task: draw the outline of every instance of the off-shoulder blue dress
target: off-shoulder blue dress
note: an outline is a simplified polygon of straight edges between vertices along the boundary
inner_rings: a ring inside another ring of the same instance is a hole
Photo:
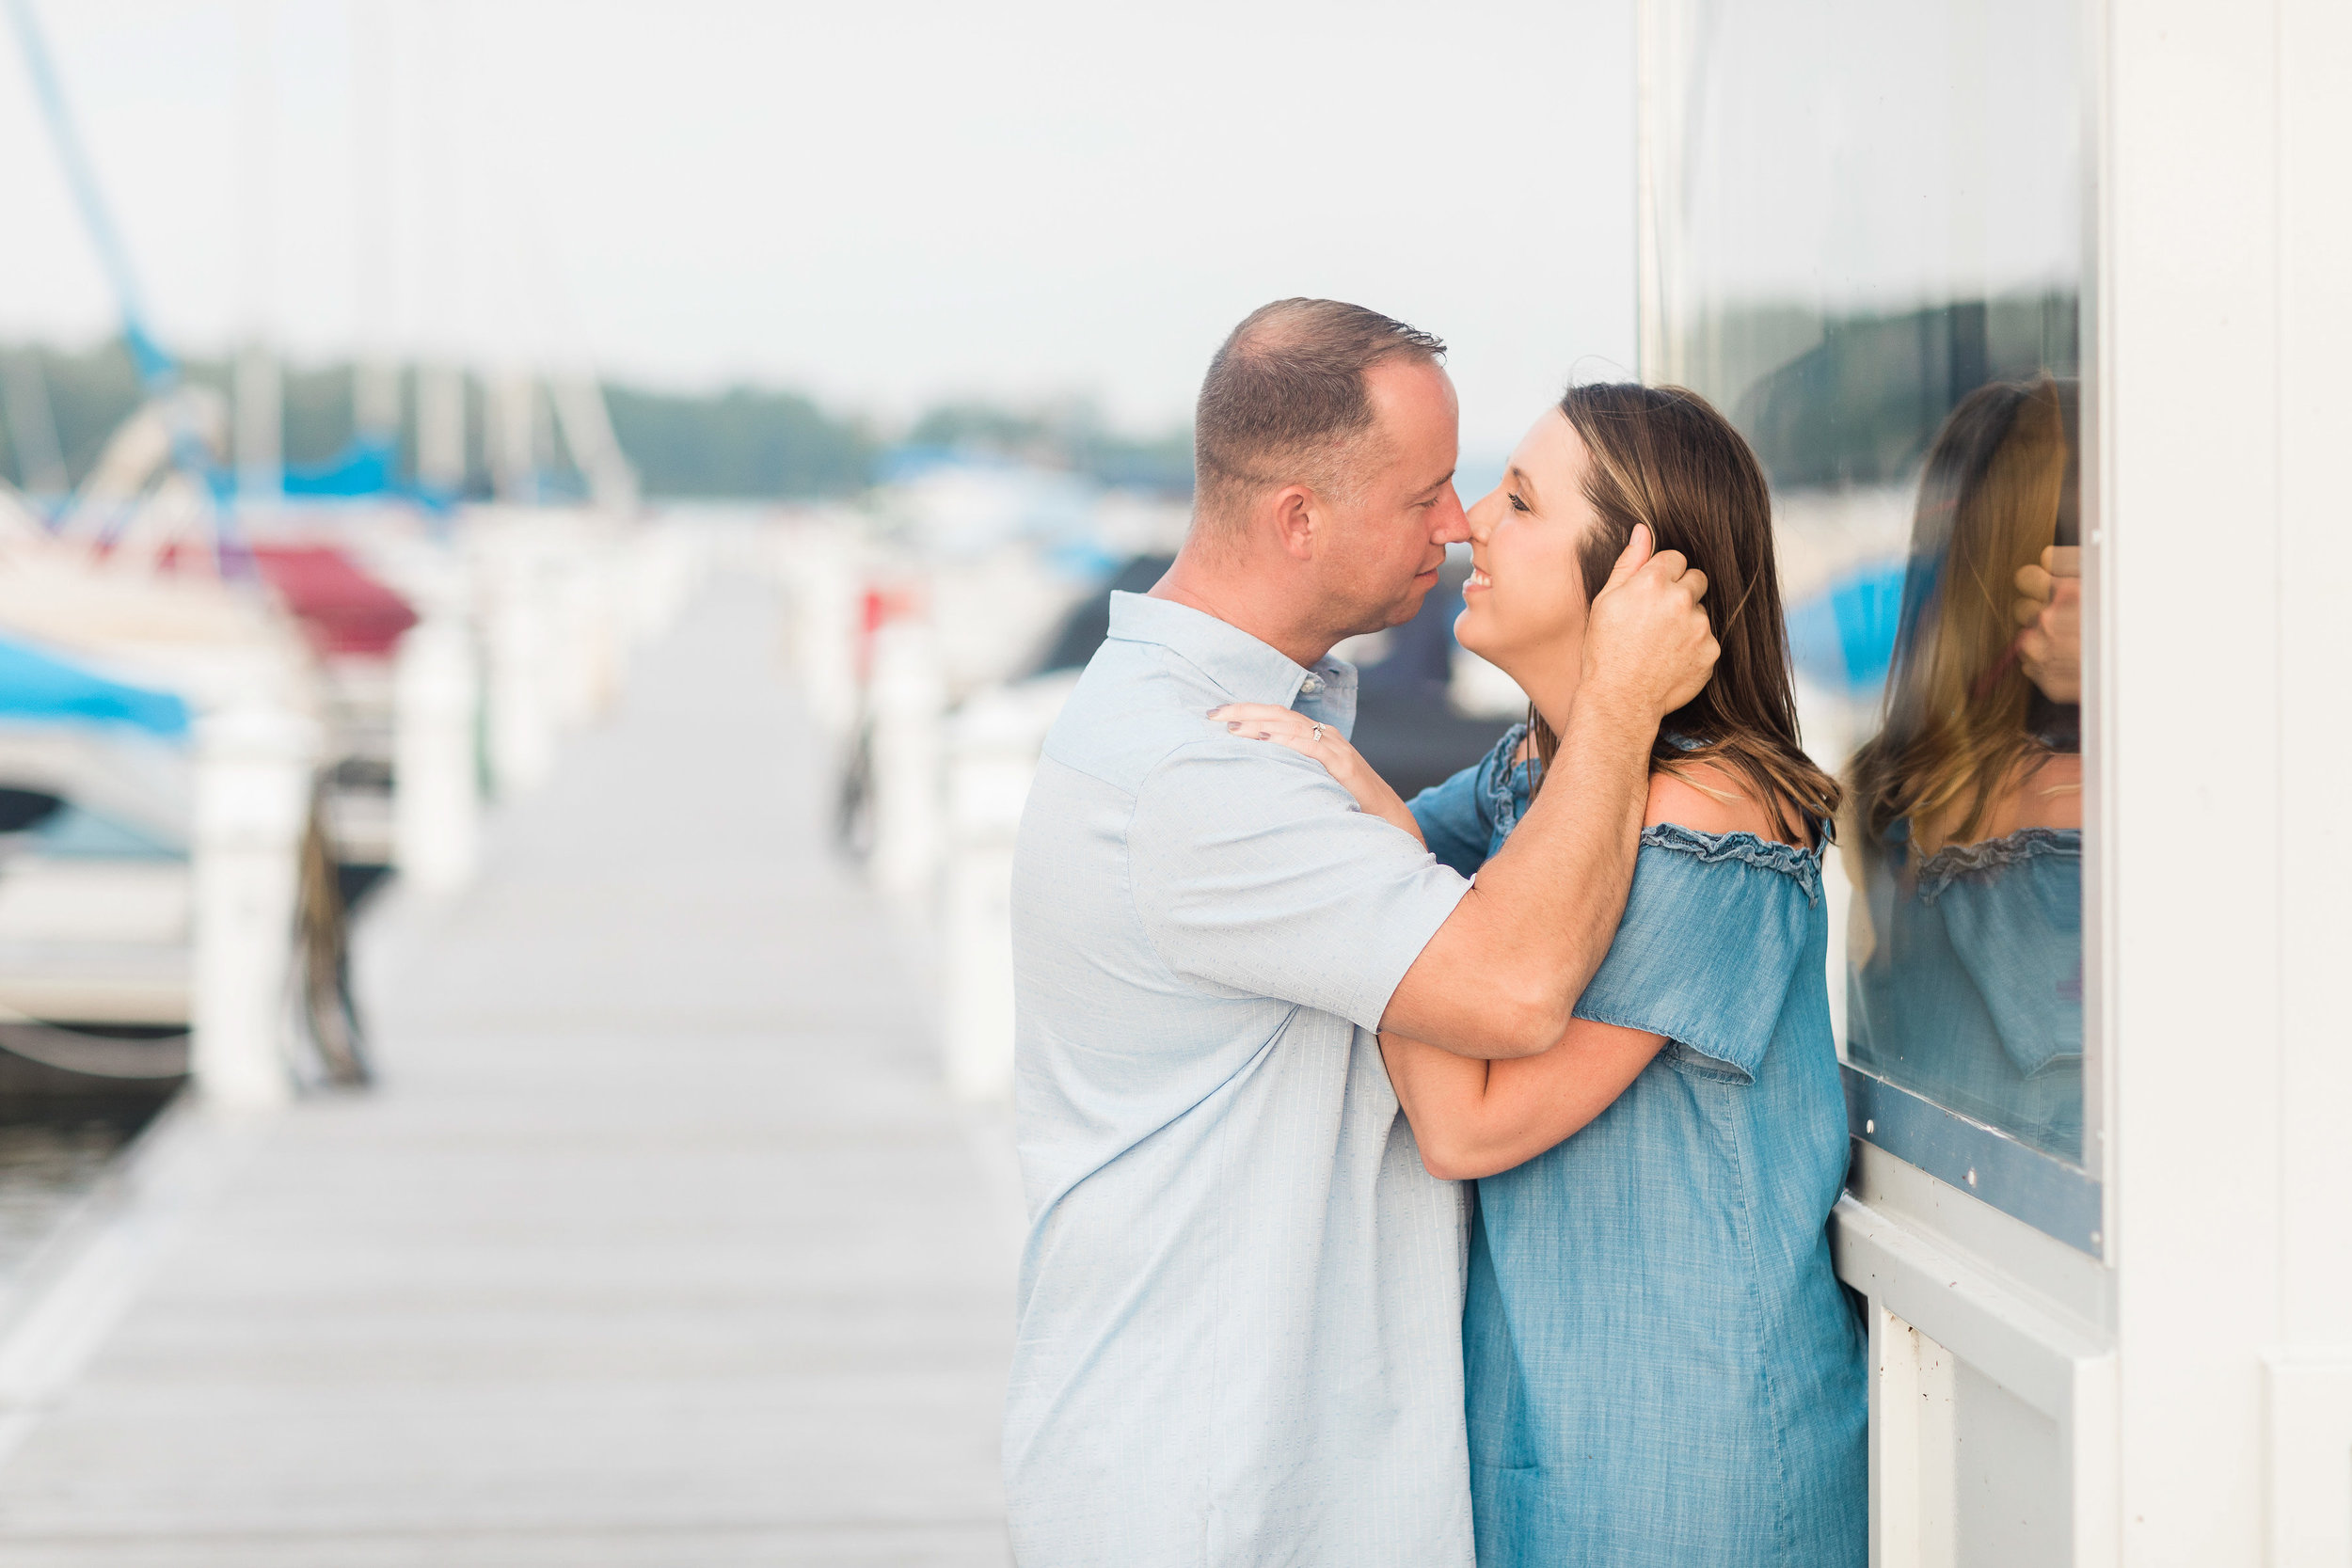
[[[1668,1043],[1616,1101],[1571,1138],[1518,1167],[1478,1181],[1464,1328],[1472,1497],[1481,1568],[1843,1568],[1867,1561],[1867,1392],[1863,1334],[1834,1274],[1825,1227],[1844,1178],[1849,1140],[1825,988],[1826,929],[1818,853],[1740,833],[1715,836],[1668,825],[1645,832],[1627,911],[1612,949],[1576,1008],[1577,1016],[1667,1036]],[[1513,762],[1524,730],[1515,728],[1485,761],[1410,802],[1429,846],[1440,860],[1468,874],[1502,844],[1529,802],[1530,768]]]
[[[1849,987],[1849,1053],[1854,1063],[2068,1161],[2083,1161],[2081,849],[2080,830],[2026,829],[2004,836],[1915,857],[1906,821],[1896,823],[1880,855],[1867,860],[1865,885],[1875,945],[1867,959],[1852,970]]]

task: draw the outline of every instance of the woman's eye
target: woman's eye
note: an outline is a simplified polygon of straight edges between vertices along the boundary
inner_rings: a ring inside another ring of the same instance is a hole
[[[1505,492],[1510,505],[1515,512],[1527,513],[1531,510],[1522,499],[1515,493]]]

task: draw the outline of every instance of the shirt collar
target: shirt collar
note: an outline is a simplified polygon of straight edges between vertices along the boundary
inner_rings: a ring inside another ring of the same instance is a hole
[[[1109,639],[1165,646],[1192,664],[1236,701],[1269,703],[1285,706],[1343,708],[1352,721],[1357,672],[1347,661],[1327,655],[1311,671],[1241,628],[1199,610],[1170,600],[1116,591],[1109,601]]]

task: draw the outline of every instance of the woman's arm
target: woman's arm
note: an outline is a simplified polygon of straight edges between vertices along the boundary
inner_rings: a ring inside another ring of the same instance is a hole
[[[1559,1043],[1538,1055],[1493,1062],[1466,1058],[1403,1037],[1383,1034],[1379,1040],[1391,1083],[1410,1122],[1426,1169],[1440,1180],[1466,1180],[1497,1174],[1534,1158],[1576,1133],[1622,1094],[1662,1047],[1665,1037],[1575,1019]]]
[[[1524,1163],[1575,1134],[1616,1100],[1654,1059],[1666,1036],[1574,1018],[1558,1043],[1537,1055],[1490,1062],[1461,1057],[1406,1037],[1383,1033],[1380,1045],[1392,1085],[1409,1119],[1426,1169],[1440,1180],[1466,1180],[1488,1176]],[[1750,832],[1769,839],[1773,828],[1734,777],[1713,765],[1698,765],[1685,778],[1660,772],[1651,779],[1645,825],[1671,822],[1708,833]]]
[[[1335,727],[1317,722],[1290,708],[1256,704],[1232,704],[1213,710],[1209,717],[1224,721],[1231,732],[1250,737],[1273,741],[1319,761],[1367,814],[1391,822],[1422,842],[1425,842],[1418,822],[1400,796],[1361,757]]]

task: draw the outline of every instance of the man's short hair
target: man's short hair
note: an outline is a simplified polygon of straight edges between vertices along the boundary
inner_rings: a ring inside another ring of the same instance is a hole
[[[1433,364],[1446,353],[1442,340],[1362,307],[1326,299],[1290,298],[1263,306],[1243,320],[1216,353],[1200,388],[1195,424],[1196,517],[1214,522],[1236,515],[1251,496],[1268,488],[1302,482],[1326,494],[1352,495],[1359,451],[1375,421],[1364,376],[1374,366],[1398,356]]]

